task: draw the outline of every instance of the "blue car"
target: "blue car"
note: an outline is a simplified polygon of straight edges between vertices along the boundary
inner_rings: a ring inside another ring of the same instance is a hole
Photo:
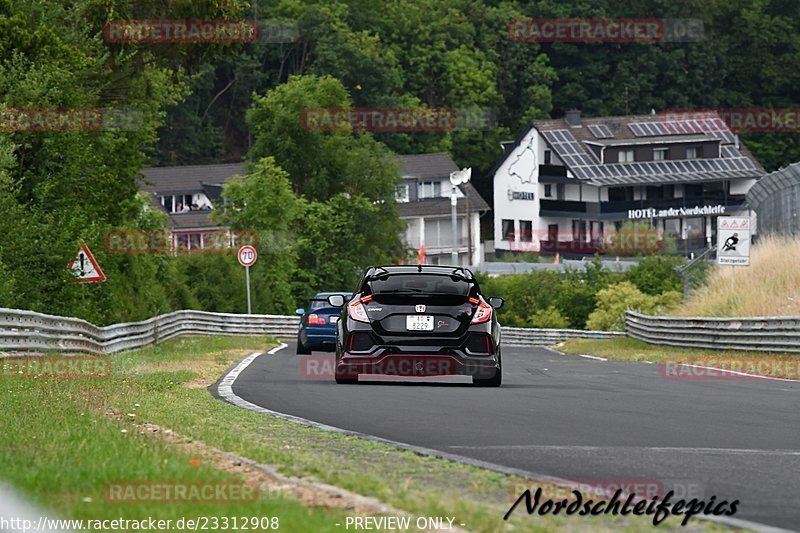
[[[325,351],[335,351],[336,337],[336,322],[340,317],[342,310],[341,306],[332,306],[328,301],[329,296],[341,295],[347,303],[354,295],[349,292],[319,292],[311,299],[308,309],[297,309],[296,313],[301,315],[297,341],[297,354],[310,354],[312,350]]]

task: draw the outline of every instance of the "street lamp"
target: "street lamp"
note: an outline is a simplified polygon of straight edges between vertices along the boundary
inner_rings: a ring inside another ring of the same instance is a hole
[[[454,266],[458,266],[458,244],[457,221],[457,187],[468,182],[471,177],[471,168],[466,168],[461,170],[455,171],[450,174],[450,181],[452,185],[451,194],[451,216],[452,242],[451,261]],[[468,219],[467,224],[471,223]]]

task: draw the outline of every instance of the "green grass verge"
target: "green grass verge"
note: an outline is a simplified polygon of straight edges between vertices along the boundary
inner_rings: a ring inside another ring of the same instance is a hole
[[[727,370],[734,370],[758,375],[796,379],[800,379],[800,354],[778,354],[774,353],[732,350],[716,350],[675,347],[649,344],[639,340],[625,337],[609,339],[572,339],[554,346],[563,353],[592,355],[618,361],[649,361],[655,363],[686,363],[704,366],[713,366]]]
[[[63,517],[88,520],[157,518],[170,519],[223,516],[234,517],[280,517],[280,529],[293,530],[336,531],[342,529],[335,526],[345,516],[340,512],[305,507],[297,502],[260,493],[255,502],[241,501],[230,503],[161,503],[157,502],[110,504],[105,501],[104,489],[115,482],[158,481],[173,483],[194,482],[211,487],[242,480],[203,463],[195,466],[192,455],[169,443],[140,434],[134,426],[104,415],[104,408],[121,408],[127,412],[137,412],[133,404],[122,399],[136,397],[144,404],[160,401],[169,405],[173,391],[182,396],[182,383],[193,376],[187,371],[154,371],[137,375],[136,371],[158,356],[154,353],[138,352],[114,356],[111,377],[96,379],[50,379],[6,377],[0,380],[2,398],[0,444],[4,460],[0,463],[0,478],[11,483],[43,507],[54,511]],[[189,344],[182,355],[204,357],[206,352],[218,352],[217,364],[223,369],[229,358],[222,355],[230,347],[248,345],[254,349],[265,345],[265,338],[258,342],[216,338]],[[183,411],[183,416],[198,415],[200,410]],[[194,390],[198,397],[209,395],[206,391]]]
[[[554,517],[526,516],[521,508],[508,523],[501,518],[525,481],[495,472],[399,450],[386,445],[329,432],[244,410],[215,399],[204,388],[218,378],[229,366],[251,351],[264,351],[274,344],[274,339],[231,337],[191,337],[170,341],[161,346],[113,355],[111,377],[96,380],[0,379],[3,407],[0,411],[0,450],[4,455],[0,476],[63,517],[84,519],[207,516],[279,516],[282,531],[342,531],[343,511],[304,507],[295,501],[265,496],[255,503],[223,504],[106,504],[103,487],[118,480],[180,480],[219,481],[240,479],[234,474],[220,471],[203,463],[196,466],[191,453],[181,446],[141,434],[132,421],[153,423],[210,446],[276,466],[282,473],[311,478],[369,496],[418,516],[453,516],[470,531],[510,531],[599,530],[648,531],[653,527],[647,518],[619,517]],[[693,530],[719,529],[696,520],[690,522]],[[680,523],[675,516],[659,526],[662,531]],[[111,411],[123,414],[122,421],[104,414]]]

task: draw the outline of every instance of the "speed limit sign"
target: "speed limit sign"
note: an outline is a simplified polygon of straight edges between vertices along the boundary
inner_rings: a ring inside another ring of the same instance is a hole
[[[240,264],[245,267],[247,295],[247,313],[251,315],[251,304],[250,283],[249,268],[256,262],[257,256],[256,249],[250,245],[244,245],[237,251],[237,258]]]
[[[248,245],[246,245],[241,247],[238,251],[237,256],[239,262],[242,266],[249,267],[253,265],[256,261],[257,257],[257,253],[255,247]]]

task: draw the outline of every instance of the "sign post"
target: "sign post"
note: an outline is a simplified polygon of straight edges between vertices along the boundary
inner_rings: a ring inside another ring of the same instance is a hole
[[[451,262],[453,266],[458,266],[458,243],[457,220],[457,187],[468,182],[471,177],[471,168],[466,168],[461,170],[450,173],[450,181],[452,186],[450,200],[451,198],[451,221],[452,241]],[[472,258],[467,257],[467,265]],[[470,224],[468,217],[467,224]],[[464,201],[469,201],[466,197]]]
[[[257,256],[257,251],[252,245],[245,245],[240,248],[237,253],[237,258],[240,264],[245,267],[246,271],[247,306],[247,315],[252,314],[251,309],[251,300],[250,283],[249,268],[256,262]]]
[[[735,266],[748,266],[750,262],[751,217],[739,217],[727,216],[717,218],[717,265],[731,265],[731,294],[734,290],[735,278]]]

